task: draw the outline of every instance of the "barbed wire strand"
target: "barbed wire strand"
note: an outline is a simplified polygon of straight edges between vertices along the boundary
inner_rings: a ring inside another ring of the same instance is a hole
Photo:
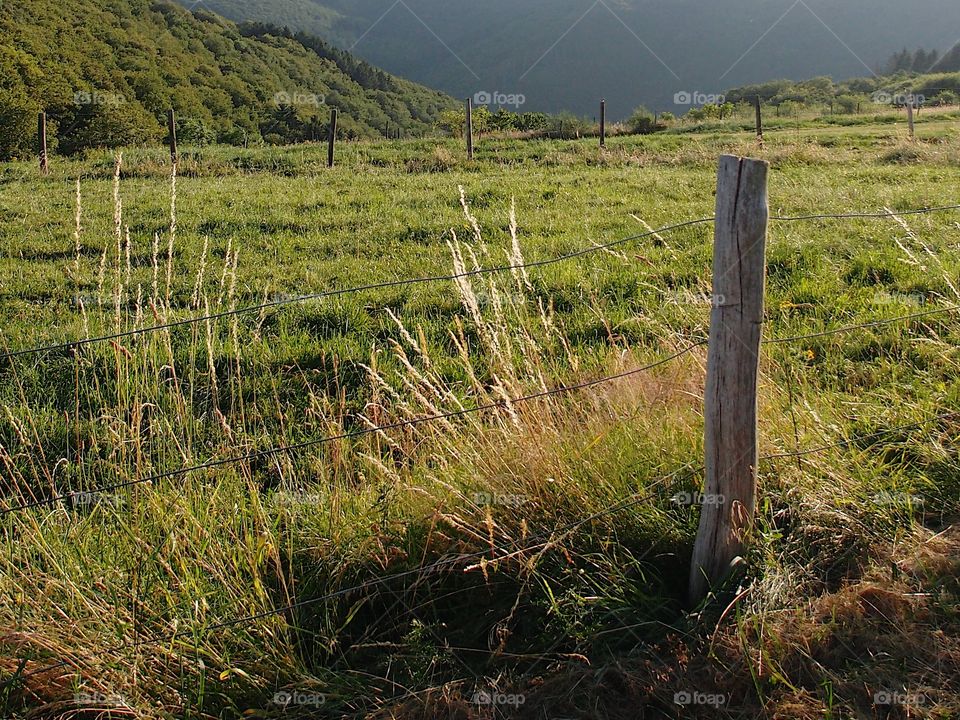
[[[491,564],[505,561],[521,553],[541,550],[559,541],[557,534],[570,534],[584,525],[607,515],[622,511],[657,497],[657,493],[648,491],[659,488],[671,479],[692,477],[703,470],[701,466],[685,472],[681,469],[647,483],[646,494],[628,499],[607,507],[588,516],[553,529],[550,534],[550,538],[529,546],[506,550],[498,548],[502,553],[497,557],[489,558],[492,548],[439,560],[429,565],[380,577],[375,577],[356,585],[263,611],[222,621],[207,626],[203,629],[208,632],[248,623],[300,609],[377,586],[414,576],[420,576],[470,560],[485,560]],[[196,633],[196,627],[118,645],[99,652],[107,654],[135,649],[147,645],[171,642]],[[18,676],[20,680],[70,665],[70,661],[63,660]]]
[[[441,560],[426,566],[368,580],[356,585],[256,613],[233,618],[206,626],[203,631],[209,632],[255,621],[282,614],[374,587],[417,575],[421,576],[468,560],[485,558],[491,551],[490,547],[486,549]],[[622,501],[581,519],[556,528],[551,533],[551,538],[533,545],[507,551],[501,550],[500,556],[486,560],[491,564],[508,560],[519,553],[536,551],[559,541],[555,536],[559,533],[569,533],[603,516],[616,513],[655,498],[658,493],[649,491],[660,487],[670,480],[676,478],[688,479],[705,470],[702,465],[684,473],[682,469],[661,477],[647,485],[647,493]],[[862,436],[805,450],[765,455],[757,458],[761,461],[791,458],[815,454],[915,428],[944,419],[960,416],[960,411],[950,411],[918,421]],[[173,642],[183,637],[196,634],[197,628],[190,628],[108,648],[105,653],[121,652],[159,643]],[[19,679],[45,673],[72,664],[64,659],[57,663],[20,675]]]
[[[804,340],[814,339],[848,332],[893,324],[901,321],[917,319],[942,314],[960,311],[960,306],[951,306],[877,321],[873,321],[851,326],[846,326],[832,330],[783,338],[771,338],[763,340],[763,344],[782,344]]]
[[[824,452],[833,449],[843,448],[855,443],[869,440],[921,427],[930,423],[960,416],[960,411],[951,411],[929,417],[920,421],[898,426],[866,435],[856,437],[834,443],[822,445],[809,449],[772,454],[760,457],[759,460],[763,461],[781,459],[791,459]]]
[[[691,226],[714,222],[714,217],[708,217],[684,222],[615,240],[605,244],[598,244],[552,258],[532,262],[482,268],[452,274],[428,276],[381,282],[273,300],[262,304],[229,310],[115,333],[8,352],[0,354],[0,360],[12,359],[26,355],[70,349],[102,342],[119,340],[159,331],[179,328],[207,321],[217,320],[266,310],[292,304],[337,297],[360,292],[395,288],[427,283],[451,281],[492,274],[544,267],[609,249],[632,241]]]
[[[816,214],[796,216],[770,216],[769,221],[788,222],[827,219],[878,219],[905,216],[909,216],[956,210],[960,210],[960,204],[955,204],[902,211],[890,211],[879,213],[856,212],[858,213]]]
[[[496,401],[473,407],[405,420],[369,428],[365,428],[285,446],[271,448],[241,456],[214,460],[198,465],[122,482],[92,490],[85,494],[93,495],[106,493],[137,485],[152,483],[204,470],[241,462],[247,462],[284,453],[294,452],[328,443],[436,421],[456,418],[483,411],[508,407],[512,404],[518,404],[570,392],[578,391],[628,377],[657,368],[681,357],[706,344],[708,340],[700,340],[677,352],[641,367],[613,375],[555,388],[511,399]],[[0,510],[0,517],[11,513],[54,504],[84,493],[69,493],[35,501]]]
[[[27,355],[77,348],[93,344],[124,339],[159,331],[194,325],[203,322],[258,312],[288,305],[342,296],[359,292],[405,287],[420,284],[455,280],[484,275],[544,267],[609,249],[623,244],[679,229],[712,222],[716,219],[712,216],[679,223],[612,241],[608,243],[595,245],[555,257],[538,261],[476,269],[454,274],[428,276],[375,283],[274,300],[256,305],[195,317],[115,333],[25,349],[0,353],[0,360],[11,359]],[[771,216],[769,220],[782,222],[827,219],[883,218],[924,214],[954,210],[960,210],[960,205],[948,205],[899,212],[827,214],[799,216]]]
[[[0,509],[0,517],[10,513],[53,504],[84,494],[100,494],[184,475],[194,472],[240,462],[246,462],[287,452],[293,452],[327,443],[403,427],[459,417],[477,412],[504,407],[509,403],[521,403],[566,392],[571,392],[623,378],[658,367],[682,356],[697,348],[707,344],[708,340],[700,340],[679,352],[648,365],[618,374],[569,386],[565,386],[510,400],[503,400],[471,408],[406,420],[382,426],[368,428],[282,447],[271,448],[246,455],[212,461],[203,464],[171,471],[148,477],[123,482],[82,493],[71,493]],[[818,333],[781,338],[764,339],[762,344],[784,344],[792,342],[820,338],[944,313],[960,311],[960,305],[839,328]]]

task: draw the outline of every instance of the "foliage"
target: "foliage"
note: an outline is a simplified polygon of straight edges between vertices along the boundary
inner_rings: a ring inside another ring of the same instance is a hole
[[[5,352],[287,299],[298,302],[137,337],[1,360],[0,452],[3,508],[73,490],[90,496],[6,514],[0,541],[0,706],[8,717],[468,717],[472,680],[460,685],[465,667],[527,693],[526,717],[632,718],[674,705],[674,693],[716,679],[731,696],[725,708],[688,706],[682,717],[856,717],[876,691],[920,687],[926,698],[917,718],[957,716],[957,552],[940,546],[959,509],[956,417],[896,430],[958,408],[957,365],[960,319],[949,312],[820,337],[816,334],[956,304],[956,211],[912,217],[777,223],[769,250],[765,339],[805,338],[762,347],[761,455],[824,447],[808,456],[761,461],[759,521],[739,577],[711,605],[691,614],[682,597],[699,512],[670,498],[700,490],[704,349],[655,370],[525,404],[502,399],[637,369],[709,335],[712,226],[683,227],[600,251],[595,245],[638,235],[637,217],[655,227],[711,215],[718,153],[752,154],[771,161],[770,207],[780,216],[950,204],[960,155],[956,113],[926,112],[917,119],[918,142],[906,143],[902,120],[890,111],[853,130],[803,121],[802,133],[771,131],[761,148],[750,131],[676,128],[651,136],[574,141],[485,138],[467,165],[460,139],[351,142],[332,171],[321,147],[185,149],[172,228],[168,160],[160,147],[127,149],[115,211],[112,152],[58,159],[44,178],[31,162],[3,164],[0,202]],[[459,267],[531,263],[586,249],[566,262],[467,278],[474,301],[447,280],[308,300],[303,295],[399,279],[449,275],[451,229],[468,245]],[[275,692],[325,693],[327,705],[278,708]],[[209,469],[95,494],[96,489],[209,462]],[[318,445],[296,445],[408,419],[411,424]],[[83,194],[78,251],[73,210],[77,177]],[[80,692],[106,695],[108,708],[79,705]],[[637,686],[629,672],[645,666],[656,682]],[[916,533],[918,560],[906,563],[901,550]],[[892,539],[898,555],[868,560]],[[478,228],[461,211],[459,184]],[[115,240],[130,227],[129,255]],[[432,694],[424,713],[410,698]]]
[[[824,107],[832,105],[835,111],[843,113],[853,113],[871,105],[895,105],[898,97],[913,95],[923,96],[925,104],[934,105],[951,104],[955,93],[960,93],[960,72],[943,72],[923,74],[902,72],[895,74],[870,78],[856,78],[836,83],[831,82],[827,77],[800,82],[781,80],[736,88],[727,92],[726,99],[732,103],[752,103],[758,95],[765,106],[779,107],[781,114],[791,114],[799,107],[819,106]]]
[[[452,100],[442,94],[393,77],[314,38],[265,25],[238,26],[201,9],[191,13],[177,5],[152,0],[25,0],[4,5],[0,20],[0,157],[9,158],[34,153],[36,145],[36,111],[46,109],[50,120],[50,145],[70,154],[91,148],[152,143],[164,138],[166,108],[176,109],[184,143],[257,142],[265,134],[282,143],[315,139],[324,132],[331,105],[340,109],[344,136],[373,136],[387,121],[416,133],[428,130],[442,109],[452,106]]]

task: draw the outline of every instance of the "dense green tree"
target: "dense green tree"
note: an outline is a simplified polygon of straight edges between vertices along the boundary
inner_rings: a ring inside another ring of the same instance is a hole
[[[324,132],[331,100],[341,109],[344,130],[359,135],[374,136],[387,120],[414,132],[431,127],[443,109],[455,106],[451,98],[392,76],[314,38],[270,26],[238,26],[202,9],[192,12],[164,0],[22,0],[2,5],[0,28],[0,159],[34,151],[37,111],[43,107],[50,117],[50,145],[69,153],[91,148],[161,141],[166,108],[177,110],[182,140],[199,144],[217,141],[248,143],[267,137],[283,143],[314,139]]]
[[[36,131],[39,106],[28,98],[21,88],[8,89],[0,88],[0,157],[20,157],[29,153],[31,148],[36,143]]]

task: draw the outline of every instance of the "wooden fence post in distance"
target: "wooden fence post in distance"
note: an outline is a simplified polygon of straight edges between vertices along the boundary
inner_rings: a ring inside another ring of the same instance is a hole
[[[600,108],[600,146],[605,148],[605,133],[606,129],[605,114],[605,99],[602,98]]]
[[[909,135],[911,141],[915,140],[915,130],[914,109],[913,105],[914,99],[912,95],[910,95],[907,100],[906,104]]]
[[[468,98],[466,101],[466,131],[467,153],[469,161],[474,159],[473,131],[472,114],[472,99]]]
[[[46,116],[46,112],[40,112],[38,116],[38,129],[39,161],[41,174],[48,175],[48,158],[47,137]]]
[[[705,478],[699,527],[693,554],[689,590],[691,604],[705,598],[710,586],[727,575],[732,560],[741,554],[755,513],[758,457],[757,390],[762,322],[764,313],[765,253],[768,216],[767,184],[768,164],[764,161],[722,155],[719,163],[716,203],[712,308],[704,411],[705,421]]]
[[[175,113],[173,109],[169,109],[167,116],[168,134],[171,162],[175,165],[178,161],[178,156]]]
[[[762,145],[763,139],[762,110],[761,98],[758,94],[755,99],[756,130],[757,138]]]
[[[334,108],[335,109],[331,109],[331,114],[328,137],[328,167],[330,168],[334,167],[335,161],[335,146],[337,133],[338,117],[338,110]]]

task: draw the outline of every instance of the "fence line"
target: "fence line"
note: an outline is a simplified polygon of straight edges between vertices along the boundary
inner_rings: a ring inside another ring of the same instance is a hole
[[[763,340],[763,344],[778,344],[820,338],[862,329],[866,329],[893,324],[900,321],[917,319],[937,315],[960,311],[960,306],[955,305],[951,306],[877,321],[868,322],[827,331],[783,338],[772,338]]]
[[[647,365],[617,374],[546,390],[511,399],[503,399],[477,406],[370,427],[282,447],[271,448],[242,456],[215,460],[199,465],[132,480],[97,489],[91,492],[100,493],[185,475],[193,472],[300,450],[330,442],[357,437],[490,410],[507,408],[511,405],[593,387],[653,369],[671,362],[690,353],[695,349],[713,343],[706,340],[700,340],[677,352]],[[682,469],[647,484],[644,494],[616,504],[587,517],[553,529],[539,544],[514,549],[504,548],[486,548],[482,551],[439,560],[433,564],[370,580],[350,588],[345,588],[313,598],[292,603],[276,608],[211,624],[200,630],[206,632],[238,625],[287,612],[414,575],[419,576],[475,558],[481,558],[499,551],[489,562],[502,562],[524,552],[546,549],[559,541],[558,534],[569,533],[600,517],[655,498],[657,494],[649,491],[683,475]],[[548,265],[602,250],[639,238],[652,236],[673,229],[710,222],[721,223],[713,218],[703,218],[588,248],[555,258],[531,263],[475,270],[453,275],[394,281],[367,286],[337,290],[312,296],[271,303],[252,308],[237,309],[209,316],[187,319],[170,324],[54,346],[37,348],[1,355],[1,359],[59,348],[66,348],[210,320],[308,299],[334,296],[363,290],[461,278]],[[726,157],[721,160],[721,180],[726,170],[732,167],[731,159],[763,166],[763,184],[745,189],[741,196],[738,187],[725,187],[724,197],[732,196],[738,208],[743,205],[751,220],[763,219],[762,234],[758,226],[751,230],[766,237],[766,163]],[[752,459],[769,460],[806,456],[885,436],[948,418],[960,416],[960,411],[951,411],[909,424],[808,449],[757,457],[755,436],[748,439],[753,450]],[[952,306],[890,319],[860,324],[817,333],[787,338],[776,338],[766,341],[770,345],[820,337],[953,311],[960,307]],[[730,264],[730,268],[744,273],[746,263],[738,243],[745,231],[742,218],[734,214],[737,223],[726,222],[724,242],[737,250],[736,254],[721,258],[724,263],[715,263],[714,272],[726,272],[723,268]],[[958,209],[960,205],[909,211],[880,213],[859,213],[770,218],[775,221],[791,221],[821,219],[892,217]],[[105,652],[117,652],[159,642],[169,642],[195,634],[199,629],[191,628],[108,648]],[[0,510],[2,516],[74,498],[75,492]],[[761,250],[749,259],[749,272],[762,274],[765,267]],[[69,666],[71,662],[64,660],[56,664],[22,675],[14,675],[15,679],[46,672],[52,669]],[[717,371],[718,345],[711,348],[711,371]],[[703,467],[687,472],[690,477],[704,470],[710,478],[710,456]],[[712,326],[716,328],[725,315],[715,306]],[[750,302],[752,311],[762,308],[762,283],[760,283],[760,302]],[[729,222],[731,214],[719,212],[721,196],[718,188],[718,216]],[[694,576],[705,566],[695,559],[691,571]],[[756,349],[760,342],[757,327],[751,327]],[[755,464],[749,469],[755,489],[756,469]],[[698,546],[704,529],[704,513],[702,512]],[[750,518],[744,518],[742,525],[752,523],[752,504]],[[714,581],[716,573],[710,572],[705,580]],[[721,355],[720,359],[729,365],[730,358]],[[724,560],[719,551],[712,555]],[[727,486],[720,486],[721,493]],[[750,492],[748,501],[754,497]],[[726,339],[741,339],[737,336]]]
[[[882,213],[866,213],[818,214],[799,216],[770,216],[770,221],[801,221],[825,219],[855,219],[859,218],[870,219],[885,218],[916,215],[955,210],[960,210],[960,204],[956,204],[901,211],[890,211]]]
[[[417,576],[461,563],[466,560],[486,558],[494,550],[488,547],[483,550],[437,561],[427,566],[370,579],[352,587],[344,588],[316,597],[291,603],[272,609],[215,623],[205,628],[207,632],[251,622],[298,609],[408,577]],[[491,563],[501,562],[521,553],[544,549],[557,542],[557,533],[569,534],[586,524],[600,518],[629,508],[656,497],[657,492],[648,492],[641,496],[622,501],[579,520],[554,528],[551,532],[551,539],[509,551],[487,561]],[[108,653],[134,649],[142,646],[175,641],[182,637],[195,634],[195,629],[188,629],[129,643],[119,644],[100,652]],[[684,477],[682,469],[648,482],[646,490],[658,488],[673,478]],[[44,673],[69,665],[68,661],[63,660],[19,676],[20,679]],[[686,477],[691,477],[701,471],[702,467],[687,471]]]
[[[375,283],[280,299],[258,305],[220,312],[137,329],[55,344],[8,352],[0,354],[0,360],[4,360],[37,353],[62,350],[131,337],[157,331],[192,325],[211,320],[216,320],[293,304],[342,296],[359,292],[403,287],[421,284],[462,279],[492,274],[544,267],[610,249],[626,243],[682,228],[713,222],[713,217],[683,222],[623,238],[603,244],[593,245],[552,258],[532,262],[482,268],[452,274],[428,276]]]
[[[294,452],[327,443],[394,429],[464,416],[483,411],[505,407],[512,403],[521,403],[568,392],[572,392],[621,379],[657,368],[687,354],[698,347],[707,346],[707,340],[701,340],[672,355],[636,369],[590,381],[556,388],[529,395],[435,415],[422,417],[322,438],[288,446],[272,448],[238,457],[224,459],[83,492],[91,494],[104,493],[184,475],[197,471],[240,462],[245,462],[287,452]],[[892,324],[901,321],[960,311],[960,305],[865,323],[841,327],[817,333],[780,338],[763,339],[762,344],[777,345],[837,335],[864,329]],[[0,517],[10,513],[53,504],[70,499],[80,493],[74,492],[9,508],[0,509]]]
[[[632,376],[661,366],[681,357],[706,344],[707,340],[701,340],[671,355],[644,366],[620,373],[571,385],[567,385],[515,398],[497,401],[469,408],[399,421],[379,426],[366,428],[286,446],[270,448],[250,454],[217,460],[193,466],[86,491],[89,494],[101,494],[134,486],[182,476],[193,472],[290,452],[294,452],[328,443],[441,420],[451,419],[489,410],[506,408],[512,405],[585,389]],[[41,500],[36,500],[0,510],[0,517],[16,512],[53,504],[69,499],[81,493],[70,493]]]
[[[0,508],[0,518],[10,513],[67,501],[79,494],[101,494],[137,485],[155,482],[185,475],[193,472],[240,462],[246,462],[287,452],[293,452],[328,443],[394,429],[464,416],[479,412],[506,407],[513,403],[521,403],[596,386],[651,370],[677,359],[697,348],[707,345],[707,340],[701,340],[674,354],[639,368],[602,378],[557,388],[508,400],[504,400],[455,411],[401,421],[394,423],[312,440],[288,446],[271,448],[246,455],[223,459],[95,489],[88,491],[69,493],[42,500],[36,500],[9,508]],[[761,341],[766,345],[776,345],[831,336],[934,315],[960,311],[960,305],[877,321],[841,327],[817,333],[780,338],[771,338]]]
[[[449,281],[506,272],[512,272],[548,266],[607,250],[629,242],[692,226],[714,222],[715,218],[711,216],[682,222],[622,238],[603,244],[599,244],[544,260],[476,269],[454,274],[428,276],[375,283],[280,299],[253,306],[244,307],[125,331],[48,345],[0,353],[0,361],[30,355],[82,347],[93,344],[124,339],[164,330],[169,330],[294,304],[342,296],[360,292],[412,286],[420,284]],[[771,221],[788,222],[829,219],[874,219],[925,214],[955,210],[960,210],[960,204],[956,204],[895,212],[830,214],[770,217]]]
[[[820,453],[828,450],[846,447],[857,442],[893,434],[918,427],[941,420],[960,416],[960,411],[951,411],[929,417],[921,421],[902,425],[873,433],[830,444],[823,445],[805,450],[792,451],[762,456],[760,460],[792,459]]]
[[[408,577],[419,576],[461,563],[467,560],[486,558],[492,551],[491,547],[483,550],[439,560],[427,566],[373,578],[353,586],[334,591],[312,598],[287,604],[268,610],[229,619],[204,627],[204,633],[235,626],[296,610]],[[660,488],[673,478],[680,481],[692,478],[705,469],[703,465],[692,468],[681,469],[660,477],[646,484],[645,492],[619,502],[581,519],[552,529],[551,536],[561,533],[568,534],[599,518],[619,512],[656,498],[658,493],[648,491]],[[760,462],[808,456],[893,434],[952,417],[960,417],[960,411],[952,411],[929,417],[923,420],[852,438],[836,443],[823,445],[804,450],[764,455],[759,457]],[[131,643],[120,644],[100,652],[110,653],[136,649],[143,646],[174,641],[196,632],[195,628],[151,637]],[[559,540],[552,538],[535,544],[502,552],[498,557],[487,559],[489,563],[503,562],[521,553],[544,549]],[[72,664],[64,660],[12,678],[21,679],[45,673]]]

